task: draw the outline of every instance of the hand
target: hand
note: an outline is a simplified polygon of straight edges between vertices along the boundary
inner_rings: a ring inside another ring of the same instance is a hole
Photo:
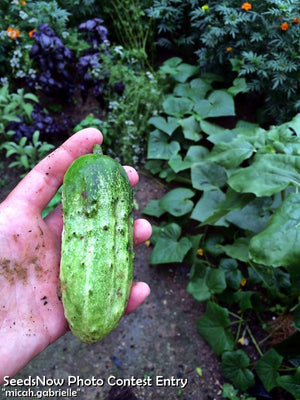
[[[0,205],[0,286],[1,290],[0,309],[0,383],[3,383],[3,376],[13,376],[31,360],[50,344],[67,332],[69,328],[64,316],[62,303],[59,299],[57,293],[57,287],[59,276],[61,237],[63,224],[61,206],[52,211],[44,220],[40,214],[62,184],[64,174],[71,163],[78,157],[92,151],[93,145],[102,143],[102,134],[96,129],[90,128],[78,132],[38,164],[16,187]],[[141,282],[133,284],[126,312],[132,311],[138,307],[151,292],[147,284]],[[138,245],[148,239],[151,234],[151,225],[145,220],[139,219],[134,222],[134,244]],[[138,181],[138,174],[132,167],[124,167],[133,187]]]

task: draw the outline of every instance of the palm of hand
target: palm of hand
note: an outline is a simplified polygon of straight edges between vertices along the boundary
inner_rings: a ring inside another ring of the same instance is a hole
[[[36,166],[11,193],[0,206],[0,285],[1,289],[0,312],[0,384],[5,376],[13,376],[34,357],[68,330],[68,325],[65,319],[58,286],[59,276],[61,233],[63,227],[61,208],[59,207],[42,220],[41,213],[60,185],[64,174],[67,168],[74,159],[80,155],[91,151],[93,144],[101,142],[102,138],[99,132],[89,128],[74,136],[62,146]],[[142,302],[149,293],[149,289],[146,284],[134,284],[126,311],[132,311]],[[138,244],[147,239],[151,233],[151,226],[144,220],[135,220],[134,243]],[[136,178],[130,178],[130,172],[135,175],[132,169],[127,171],[132,184],[137,183]]]

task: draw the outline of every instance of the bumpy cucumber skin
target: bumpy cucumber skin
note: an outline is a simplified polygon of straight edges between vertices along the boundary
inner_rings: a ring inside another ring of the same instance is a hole
[[[62,196],[62,201],[64,224],[62,236],[62,249],[60,273],[61,290],[65,316],[74,335],[84,342],[91,343],[99,341],[115,329],[126,308],[133,277],[134,256],[133,247],[133,192],[127,175],[123,167],[110,157],[97,154],[88,154],[77,159],[69,168],[64,177]]]

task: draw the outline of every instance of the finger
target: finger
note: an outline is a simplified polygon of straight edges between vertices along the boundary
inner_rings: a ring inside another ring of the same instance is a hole
[[[133,167],[129,166],[123,166],[127,174],[131,184],[133,187],[137,184],[139,180],[139,176],[137,172]]]
[[[93,128],[87,128],[76,133],[59,147],[50,154],[34,167],[28,174],[10,194],[11,197],[14,201],[29,205],[31,208],[35,208],[40,212],[43,210],[54,195],[62,183],[64,174],[72,162],[81,155],[92,152],[94,144],[101,144],[103,139],[100,131]]]
[[[141,305],[149,295],[150,293],[150,289],[148,285],[146,283],[142,282],[137,282],[132,285],[130,294],[127,306],[125,311],[125,315],[133,311]]]
[[[133,237],[135,247],[136,246],[144,242],[150,238],[152,233],[152,227],[150,223],[147,220],[143,219],[136,219],[134,222],[134,232]]]

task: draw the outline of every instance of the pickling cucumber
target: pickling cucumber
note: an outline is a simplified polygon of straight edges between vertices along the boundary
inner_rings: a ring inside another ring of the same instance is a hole
[[[93,154],[88,154],[80,157],[71,164],[64,177],[62,195],[63,225],[60,276],[61,293],[65,316],[74,335],[84,342],[91,343],[99,341],[115,329],[124,313],[127,304],[133,277],[134,254],[133,249],[133,191],[124,168],[115,160],[102,154],[100,146],[95,146]]]

